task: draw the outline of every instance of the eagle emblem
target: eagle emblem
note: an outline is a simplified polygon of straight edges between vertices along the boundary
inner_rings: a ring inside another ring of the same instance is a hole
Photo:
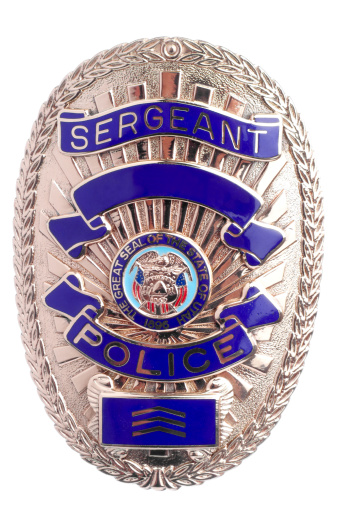
[[[132,287],[132,291],[135,298],[140,304],[139,309],[151,315],[166,315],[176,313],[178,308],[187,300],[188,290],[186,276],[192,282],[192,275],[188,266],[181,257],[171,252],[161,256],[155,251],[148,251],[137,259],[132,266],[129,273],[131,273],[136,266],[137,269]]]

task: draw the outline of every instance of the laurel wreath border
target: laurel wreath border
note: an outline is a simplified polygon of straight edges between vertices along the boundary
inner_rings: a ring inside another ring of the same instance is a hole
[[[114,71],[131,65],[169,60],[161,53],[161,47],[168,41],[165,37],[148,40],[143,39],[117,46],[108,51],[103,51],[81,65],[64,79],[60,86],[54,89],[46,103],[42,106],[26,146],[17,184],[14,225],[15,279],[20,325],[28,363],[40,396],[57,430],[72,448],[80,453],[81,457],[122,482],[136,483],[145,488],[178,488],[183,485],[193,485],[223,474],[227,470],[239,465],[241,461],[256,450],[258,445],[264,441],[280,418],[298,381],[306,357],[316,315],[321,273],[323,238],[323,210],[318,175],[305,128],[290,98],[285,95],[278,84],[269,77],[261,68],[253,66],[248,60],[226,49],[203,42],[177,38],[186,53],[177,56],[176,61],[190,63],[202,67],[208,67],[231,77],[260,95],[272,111],[282,116],[286,135],[299,177],[299,188],[303,203],[301,278],[292,331],[282,364],[274,383],[251,424],[224,449],[219,450],[199,462],[189,462],[177,467],[152,467],[111,455],[89,437],[85,430],[77,424],[60,391],[46,355],[38,318],[34,280],[34,244],[35,203],[40,171],[50,139],[55,129],[58,111],[74,100],[80,92],[92,84],[95,79],[103,77]]]

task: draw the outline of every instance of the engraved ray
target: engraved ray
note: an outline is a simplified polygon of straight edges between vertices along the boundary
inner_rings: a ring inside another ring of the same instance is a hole
[[[146,99],[147,95],[146,88],[146,83],[140,83],[136,84],[131,84],[127,86],[127,90],[129,102],[132,102]]]
[[[181,213],[181,201],[179,200],[172,200],[171,202],[170,211],[169,226],[169,230],[173,231],[173,232],[177,231],[179,224]]]
[[[131,84],[127,86],[127,90],[129,102],[133,102],[146,99],[147,96],[146,83],[141,83],[139,84]],[[136,147],[137,155],[137,160],[145,160],[150,158],[149,156],[150,152],[149,139],[145,139],[134,143]]]
[[[141,228],[139,220],[139,216],[137,212],[136,203],[130,203],[128,206],[132,220],[133,227],[135,231],[136,234],[139,234],[141,232]]]
[[[203,221],[204,216],[206,211],[208,211],[203,206],[199,206],[197,215],[194,226],[191,233],[191,240],[192,238],[195,242],[196,240],[196,235]]]
[[[180,338],[182,338],[182,337],[189,341],[194,340],[199,340],[204,338],[207,333],[199,332],[194,332],[189,329],[189,331],[187,328],[187,330],[181,333]],[[215,331],[215,330],[216,329],[212,330]]]
[[[168,99],[174,99],[179,97],[180,91],[180,73],[178,72],[163,71],[161,74],[161,97]]]
[[[71,185],[73,187],[82,181],[82,176],[79,170],[72,157],[66,156],[62,154],[57,146],[53,151],[53,155],[56,161],[66,177]]]
[[[120,149],[111,150],[110,153],[111,158],[113,162],[114,167],[124,164],[126,162],[125,155],[123,149],[120,148]]]
[[[277,301],[283,312],[285,311],[286,300],[287,298],[287,292],[280,294],[274,296],[274,297]]]
[[[264,288],[268,288],[282,281],[284,277],[285,266],[285,262],[279,264],[262,275],[256,278],[256,282],[263,286]]]
[[[186,210],[185,218],[183,227],[182,231],[183,235],[190,236],[191,236],[193,230],[197,219],[199,207],[198,205],[192,203],[188,203]]]
[[[84,284],[86,290],[92,293],[101,295],[102,296],[109,301],[111,306],[116,309],[118,308],[117,305],[113,304],[112,299],[112,295],[111,297],[110,293],[103,289],[87,278],[83,276]]]
[[[197,162],[201,145],[202,144],[192,139],[188,139],[185,155],[185,160],[191,162]]]
[[[288,210],[285,191],[284,190],[278,194],[270,204],[264,211],[258,219],[263,222],[270,224],[274,223],[282,217]]]
[[[229,370],[225,370],[227,371],[220,372],[218,375],[227,379],[232,385],[235,397],[241,401],[245,400],[252,390],[253,386],[243,378]]]
[[[226,246],[219,240],[218,246],[211,252],[210,259],[213,270],[215,270],[222,264],[224,257],[228,255],[229,249],[230,248]]]
[[[101,171],[103,171],[107,169],[108,167],[107,165],[106,167],[107,155],[106,153],[100,153],[102,154],[98,154],[97,157],[99,163],[101,167]],[[110,161],[108,161],[108,162],[110,166]]]
[[[243,364],[244,366],[259,372],[266,374],[272,362],[273,358],[269,356],[260,354],[255,354],[244,362]]]
[[[214,91],[214,88],[198,84],[196,84],[194,90],[193,99],[194,101],[209,105],[211,103]]]
[[[195,239],[196,243],[200,245],[202,244],[210,229],[211,228],[216,215],[214,211],[206,209],[205,211],[198,230]]]
[[[221,170],[222,168],[223,163],[226,156],[227,155],[223,152],[215,148],[212,153],[210,162],[210,166],[216,169],[217,169]]]
[[[102,112],[106,110],[112,109],[114,106],[114,100],[112,90],[103,93],[95,96],[94,98],[95,102],[98,112]]]
[[[149,230],[149,218],[147,205],[146,201],[137,201],[135,207],[141,232],[145,232],[145,231]]]
[[[49,217],[42,209],[39,215],[39,230],[48,240],[53,242],[54,243],[56,242],[49,232],[47,225],[49,218]]]
[[[150,159],[150,146],[149,139],[144,139],[146,140],[142,140],[136,143],[137,149],[138,160],[146,160]]]
[[[80,393],[87,389],[88,382],[92,376],[93,376],[99,373],[100,371],[99,367],[95,365],[94,365],[72,377],[72,381],[78,393]]]
[[[216,215],[216,218],[212,227],[212,233],[213,233],[203,247],[204,247],[205,253],[208,257],[211,255],[214,250],[215,246],[219,243],[219,235],[222,228],[225,225],[226,221],[224,218]]]
[[[92,175],[94,175],[101,172],[102,171],[102,167],[99,160],[98,156],[94,155],[86,157],[85,156],[85,160],[90,171]]]
[[[258,180],[255,184],[253,188],[261,195],[265,194],[264,193],[278,175],[280,173],[287,163],[286,159],[283,154],[279,159],[269,163],[261,174]]]
[[[204,323],[202,322],[208,322],[212,319],[214,319],[214,310],[212,309],[208,310],[206,310],[199,314],[194,321],[195,325],[198,322]]]
[[[112,260],[111,256],[108,253],[102,246],[100,243],[93,243],[95,244],[91,244],[87,251],[92,251],[94,254],[101,262],[106,268],[109,272],[111,266]]]
[[[96,264],[92,258],[87,255],[78,263],[82,266],[98,280],[104,284],[108,289],[109,286],[109,279],[107,273],[106,273]]]
[[[101,319],[102,323],[103,324],[107,325],[110,329],[112,329],[116,332],[120,333],[121,335],[130,337],[133,336],[135,337],[137,335],[142,336],[146,332],[140,333],[140,329],[130,323],[129,324],[122,322],[117,322],[117,319],[114,319],[110,317],[105,317],[107,318]],[[138,332],[132,333],[129,331],[134,331],[138,328]]]
[[[224,109],[230,113],[239,116],[243,116],[245,108],[246,103],[240,98],[234,94],[230,93],[227,97],[225,107]]]
[[[115,210],[111,212],[106,214],[105,217],[109,223],[111,228],[110,235],[110,236],[116,244],[119,249],[125,242],[127,238],[120,216],[117,210]]]
[[[48,268],[51,273],[59,277],[60,278],[66,273],[70,270],[70,267],[63,263],[58,259],[55,257],[50,253],[48,253],[47,256]]]
[[[271,258],[275,257],[288,248],[296,241],[296,222],[294,221],[284,228],[285,238],[284,242],[283,243],[271,256]]]
[[[129,239],[135,235],[135,229],[132,216],[129,207],[126,205],[118,208],[118,210],[123,226],[128,238]]]
[[[111,232],[110,236],[107,239],[100,243],[100,248],[102,248],[111,259],[113,259],[117,253],[119,248],[118,247],[118,243],[115,238],[114,233]]]
[[[175,159],[175,137],[167,136],[162,136],[161,135],[160,140],[161,159],[168,160]]]
[[[153,202],[153,208],[154,224],[154,228],[157,229],[162,229],[163,227],[163,200],[159,199],[155,199]]]
[[[61,346],[53,349],[56,360],[59,364],[63,364],[76,359],[83,357],[81,353],[79,352],[73,347],[69,345],[64,345],[66,346]]]
[[[210,334],[216,331],[218,328],[216,323],[213,325],[212,321],[207,323],[201,323],[195,324],[195,326],[192,324],[187,326],[186,328],[189,332],[194,332],[202,334],[202,333],[206,334]],[[185,335],[188,336],[188,334]]]
[[[247,175],[249,171],[252,166],[252,164],[248,162],[243,160],[239,160],[239,162],[237,166],[235,168],[234,176],[243,181]]]
[[[60,214],[68,214],[74,212],[74,208],[69,202],[56,182],[52,179],[50,190],[49,201],[55,210]]]
[[[224,279],[222,277],[231,265],[240,258],[240,253],[236,251],[230,250],[226,256],[224,258],[223,262],[218,265],[213,274],[214,274],[214,280],[215,278],[214,285],[215,287],[221,283]]]
[[[169,393],[174,393],[175,391],[175,384],[173,383],[165,383],[164,386],[164,392]]]
[[[91,406],[87,406],[89,407],[84,411],[84,417],[89,421],[94,417],[95,413],[92,407]]]
[[[239,281],[244,284],[246,282],[245,277],[246,275],[250,274],[250,270],[248,268],[241,266],[240,268],[236,269],[234,273],[227,277],[224,282],[218,289],[217,291],[213,292],[212,296],[209,300],[208,308],[217,306],[218,302],[229,292],[231,287]]]
[[[272,332],[274,328],[274,325],[270,325],[272,326],[267,326],[252,330],[250,333],[256,341],[269,341],[271,338]]]
[[[59,316],[54,316],[54,322],[56,330],[58,333],[62,333],[65,331],[69,324],[69,322],[65,317]]]

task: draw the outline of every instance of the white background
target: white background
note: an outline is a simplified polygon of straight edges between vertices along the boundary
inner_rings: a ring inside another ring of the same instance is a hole
[[[30,1],[5,2],[1,9],[1,93],[0,97],[1,153],[0,181],[1,229],[1,343],[0,350],[1,398],[0,494],[2,506],[32,505],[39,506],[99,506],[103,505],[144,506],[160,501],[162,506],[199,506],[217,503],[233,506],[337,506],[337,390],[337,251],[337,207],[338,203],[337,158],[338,133],[337,82],[337,9],[335,1],[249,1],[245,0],[183,1],[111,1],[91,0]],[[321,298],[315,333],[304,372],[289,405],[271,436],[256,452],[239,467],[201,486],[165,492],[146,491],[136,486],[119,483],[84,462],[54,430],[32,383],[20,340],[15,308],[12,260],[12,219],[15,184],[26,140],[41,104],[66,73],[101,50],[138,38],[150,38],[160,35],[183,36],[222,45],[258,64],[277,80],[294,101],[308,129],[322,179],[326,216],[326,253]]]

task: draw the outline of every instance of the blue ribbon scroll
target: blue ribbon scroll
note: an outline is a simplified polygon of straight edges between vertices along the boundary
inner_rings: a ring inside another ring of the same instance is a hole
[[[281,318],[281,312],[271,296],[265,291],[254,285],[249,286],[242,300],[231,306],[221,307],[217,312],[217,318],[221,326],[221,330],[196,343],[186,343],[168,347],[162,345],[141,343],[119,335],[102,326],[98,320],[102,307],[102,302],[98,297],[83,290],[80,276],[72,273],[68,273],[47,292],[44,299],[46,305],[67,317],[71,323],[65,332],[65,339],[84,355],[105,368],[110,369],[124,375],[150,380],[163,381],[173,381],[198,377],[211,374],[246,359],[256,348],[247,331],[257,327],[276,323]]]
[[[231,248],[241,250],[245,255],[247,264],[253,268],[261,264],[282,242],[284,238],[283,232],[275,227],[256,222],[254,218],[262,203],[261,198],[252,190],[234,178],[218,171],[182,163],[158,162],[148,162],[105,171],[88,179],[73,189],[72,198],[78,212],[68,215],[54,217],[50,219],[48,224],[50,232],[64,250],[73,258],[80,258],[84,253],[84,248],[87,243],[102,240],[109,232],[109,226],[102,215],[119,205],[139,199],[158,198],[179,199],[195,202],[212,209],[228,218],[231,222],[222,235],[222,240]]]

